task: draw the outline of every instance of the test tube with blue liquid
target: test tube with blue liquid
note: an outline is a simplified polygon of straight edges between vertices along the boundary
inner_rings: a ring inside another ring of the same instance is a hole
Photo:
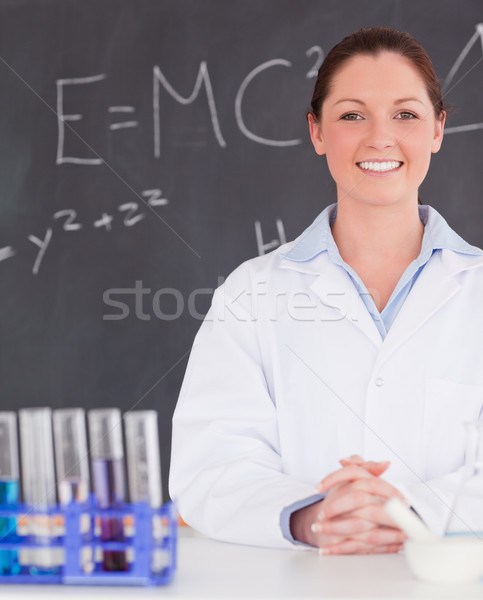
[[[17,437],[17,418],[15,412],[3,411],[0,414],[0,505],[5,508],[14,507],[19,504],[19,467]],[[19,563],[17,550],[3,549],[0,553],[0,573],[12,575],[19,573],[21,568]],[[16,542],[16,517],[0,516],[0,540],[4,542]]]
[[[124,415],[125,426],[128,476],[130,498],[131,502],[143,502],[149,505],[154,509],[162,507],[161,468],[160,463],[158,427],[157,413],[153,410],[141,410],[139,411],[131,411]],[[151,565],[151,570],[155,573],[159,572],[169,564],[169,557],[164,549],[155,549],[152,554]],[[154,515],[152,525],[152,535],[155,540],[160,540],[165,534],[161,517]]]
[[[85,411],[81,408],[68,408],[64,409],[56,409],[53,413],[54,439],[59,503],[64,507],[72,503],[85,504],[88,499],[90,486],[87,439],[85,421]],[[92,549],[86,544],[81,552],[81,563],[84,571],[89,572],[93,570]],[[87,535],[91,529],[89,513],[83,513],[80,519],[80,534]]]
[[[29,565],[30,573],[35,575],[50,574],[57,574],[64,560],[62,548],[50,547],[59,533],[56,524],[57,516],[51,512],[56,506],[56,490],[52,426],[52,412],[49,407],[42,408],[28,408],[19,410],[22,482],[24,501],[32,511],[27,517],[28,528],[31,539],[36,543],[45,547],[36,547],[27,552],[21,562]]]
[[[118,508],[122,507],[126,499],[126,491],[124,469],[124,459],[121,416],[119,409],[113,408],[89,410],[88,416],[91,458],[92,462],[93,489],[98,507],[102,509]],[[121,542],[125,541],[122,517],[101,517],[101,541],[108,542]],[[103,550],[102,569],[106,571],[124,571],[128,569],[126,554],[125,550]]]

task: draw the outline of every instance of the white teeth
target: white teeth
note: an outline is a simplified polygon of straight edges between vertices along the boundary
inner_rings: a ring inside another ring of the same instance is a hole
[[[402,162],[396,161],[391,161],[375,162],[366,161],[357,163],[362,169],[380,172],[387,171],[395,169],[401,165],[402,165]]]

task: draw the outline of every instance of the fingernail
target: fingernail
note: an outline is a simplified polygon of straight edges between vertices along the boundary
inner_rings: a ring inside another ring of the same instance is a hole
[[[322,510],[321,509],[317,516],[317,519],[320,521],[324,520],[326,516],[324,511]]]
[[[321,533],[323,530],[323,525],[320,523],[316,522],[311,525],[311,531],[314,533]]]
[[[318,554],[321,555],[327,555],[329,554],[329,550],[326,548],[319,548],[318,550]]]

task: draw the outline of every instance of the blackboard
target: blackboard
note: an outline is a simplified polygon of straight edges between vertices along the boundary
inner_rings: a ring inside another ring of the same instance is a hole
[[[305,120],[316,69],[324,55],[339,39],[363,25],[388,25],[409,31],[426,47],[445,86],[447,101],[456,108],[448,124],[447,136],[419,196],[437,208],[469,242],[483,247],[483,219],[481,151],[483,138],[483,14],[481,1],[365,0],[0,0],[0,295],[1,307],[0,386],[1,410],[24,406],[154,408],[159,411],[165,492],[169,460],[170,423],[193,338],[208,307],[213,289],[241,262],[298,235],[326,205],[335,200],[335,189],[326,167],[310,147]]]

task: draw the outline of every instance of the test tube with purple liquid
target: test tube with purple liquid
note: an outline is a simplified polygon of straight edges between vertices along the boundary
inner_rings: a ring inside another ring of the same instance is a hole
[[[102,509],[117,508],[122,507],[126,500],[126,487],[125,482],[121,416],[119,409],[113,408],[111,409],[94,409],[89,411],[88,415],[93,484],[94,493],[98,507]],[[101,541],[110,542],[121,542],[125,541],[123,525],[123,519],[119,517],[101,517]],[[106,571],[125,571],[128,567],[126,552],[122,550],[104,550],[102,568]]]

